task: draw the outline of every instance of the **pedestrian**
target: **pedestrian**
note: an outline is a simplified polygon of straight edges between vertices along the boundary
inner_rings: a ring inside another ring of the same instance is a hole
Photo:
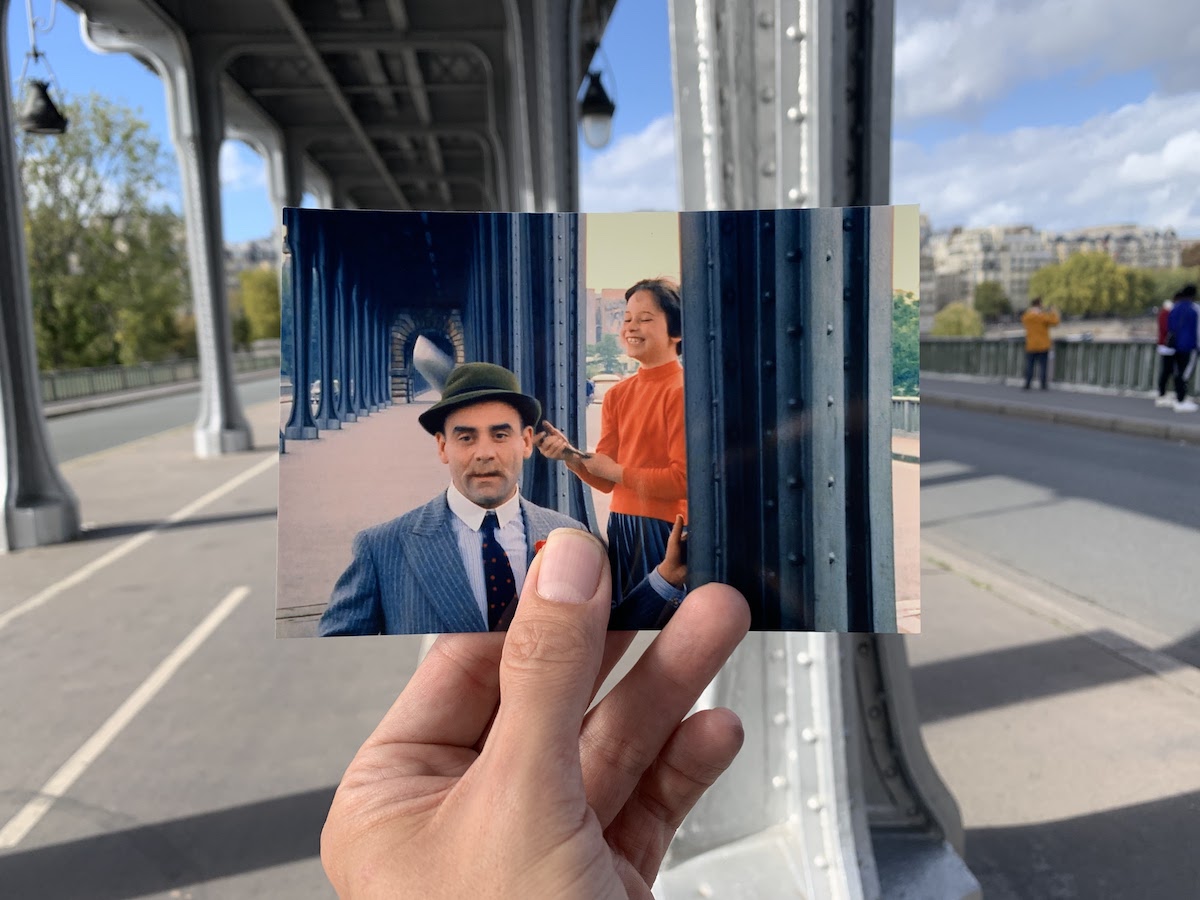
[[[1200,345],[1200,316],[1195,305],[1196,284],[1188,284],[1176,295],[1174,305],[1168,316],[1168,329],[1167,342],[1175,351],[1173,356],[1176,400],[1174,406],[1175,412],[1195,412],[1200,407],[1187,397],[1187,383],[1193,372],[1197,350]]]
[[[1154,405],[1161,407],[1174,407],[1175,399],[1167,395],[1167,388],[1174,372],[1174,359],[1175,351],[1174,347],[1168,345],[1168,316],[1174,304],[1172,300],[1168,299],[1163,302],[1157,314],[1157,325],[1158,331],[1157,350],[1160,360],[1160,371],[1158,379],[1158,395]]]
[[[1021,317],[1021,321],[1026,333],[1026,358],[1024,390],[1030,390],[1035,363],[1039,369],[1041,390],[1047,390],[1047,370],[1049,353],[1052,345],[1049,330],[1051,326],[1059,324],[1060,320],[1059,314],[1053,309],[1043,310],[1041,297],[1034,297]]]

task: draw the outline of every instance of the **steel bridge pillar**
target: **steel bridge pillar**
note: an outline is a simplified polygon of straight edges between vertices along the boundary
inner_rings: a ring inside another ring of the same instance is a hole
[[[977,898],[979,886],[962,861],[963,834],[956,805],[932,766],[922,743],[903,641],[898,634],[751,633],[703,696],[701,706],[730,705],[743,717],[747,742],[733,766],[687,817],[671,848],[653,893],[662,900],[687,897]],[[750,582],[733,559],[715,557],[710,577],[729,577],[778,600],[781,617],[791,602],[802,627],[895,627],[876,599],[892,595],[891,571],[854,551],[855,537],[884,547],[890,537],[890,494],[882,496],[884,470],[890,465],[890,430],[880,424],[890,411],[890,370],[886,398],[856,357],[879,345],[885,318],[870,302],[891,304],[891,288],[878,298],[867,235],[854,236],[877,212],[822,213],[840,220],[789,249],[770,237],[773,265],[792,248],[817,268],[802,276],[757,270],[753,297],[734,295],[735,308],[685,315],[686,346],[717,344],[687,370],[689,412],[708,406],[688,427],[725,428],[720,395],[728,370],[749,369],[774,398],[758,417],[734,423],[771,450],[755,485],[759,527],[733,519],[784,552],[777,572],[762,568]],[[677,147],[685,210],[733,210],[888,204],[893,3],[870,0],[671,0]],[[714,442],[689,438],[689,470],[740,476]],[[719,521],[734,502],[728,484],[700,502]],[[684,263],[684,303],[714,277]],[[837,516],[821,534],[811,526],[817,513]],[[845,303],[804,301],[826,289]],[[789,342],[803,340],[809,354],[795,353]],[[743,329],[763,339],[749,347]]]
[[[14,150],[11,97],[7,88],[0,99],[0,218],[0,504],[0,553],[70,540],[79,533],[80,519],[77,498],[59,472],[44,423],[24,237],[23,205]],[[5,77],[5,85],[10,84],[6,45],[0,45],[0,71]],[[0,0],[0,34],[7,34],[8,0]]]

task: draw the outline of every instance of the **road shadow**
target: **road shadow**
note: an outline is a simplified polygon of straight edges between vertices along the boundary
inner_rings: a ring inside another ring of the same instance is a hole
[[[1200,791],[1063,820],[1020,826],[968,829],[966,833],[966,861],[988,900],[1014,900],[1018,898],[1087,898],[1174,898],[1197,897],[1200,883]]]
[[[318,856],[319,837],[336,787],[330,786],[311,791],[48,846],[0,855],[0,884],[6,897],[86,897],[92,900],[106,900],[151,895]]]
[[[1147,671],[1097,645],[1096,641],[1083,634],[911,667],[912,680],[922,723],[933,723],[983,711],[1148,676]],[[1183,665],[1200,666],[1200,630],[1168,646],[1154,649]],[[1105,639],[1123,640],[1113,634],[1103,632]]]
[[[189,528],[217,526],[277,517],[277,511],[274,507],[205,516],[195,516],[176,522],[168,522],[164,520],[153,520],[116,523],[86,529],[75,539],[79,541],[100,540],[134,535],[155,528],[171,531]]]
[[[1069,425],[1033,422],[1000,415],[931,406],[923,411],[921,453],[923,466],[941,462],[959,463],[966,458],[974,460],[969,471],[923,477],[922,489],[999,477],[1048,489],[1055,497],[1084,499],[1200,531],[1200,513],[1194,490],[1185,489],[1198,483],[1183,474],[1180,445],[1163,439],[1097,431]],[[1037,456],[1054,460],[1054,464],[1030,465],[1030,451],[1036,449]],[[986,453],[957,451],[964,441],[976,449],[981,443],[988,448]],[[1114,479],[1111,471],[1128,472],[1128,478]],[[969,433],[959,434],[961,423],[968,423]],[[1194,448],[1182,448],[1183,452],[1194,456]]]

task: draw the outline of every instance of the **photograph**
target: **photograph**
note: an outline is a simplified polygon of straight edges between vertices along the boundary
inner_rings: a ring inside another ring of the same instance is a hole
[[[589,530],[607,544],[612,578],[611,630],[660,629],[699,584],[721,579],[744,590],[755,630],[912,632],[920,630],[917,333],[917,215],[915,207],[684,213],[439,213],[286,209],[283,270],[278,563],[276,630],[278,637],[465,632],[506,629],[538,549],[556,527]]]

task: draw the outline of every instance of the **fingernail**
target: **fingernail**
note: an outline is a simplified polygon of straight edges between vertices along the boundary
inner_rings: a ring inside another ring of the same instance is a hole
[[[607,559],[599,542],[586,533],[575,529],[562,528],[552,531],[543,550],[537,584],[537,594],[543,598],[559,602],[584,603],[595,595]]]

